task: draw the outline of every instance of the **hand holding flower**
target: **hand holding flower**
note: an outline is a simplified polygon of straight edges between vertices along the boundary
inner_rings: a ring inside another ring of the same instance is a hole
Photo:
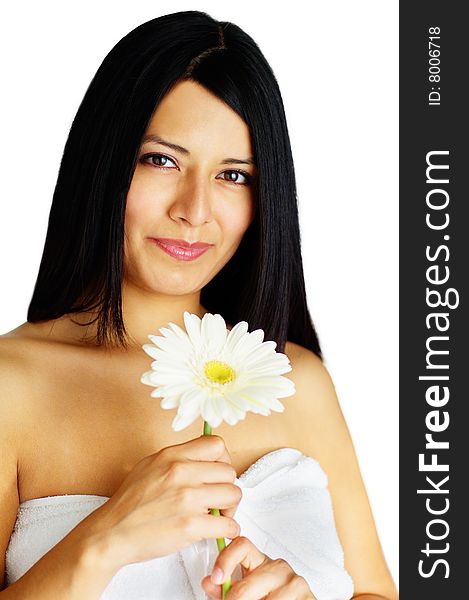
[[[156,452],[141,459],[126,476],[115,493],[99,510],[105,517],[106,526],[99,536],[103,543],[102,547],[113,566],[119,568],[130,563],[145,561],[171,554],[202,539],[224,537],[232,539],[241,533],[239,525],[233,518],[241,497],[239,487],[234,484],[236,473],[231,464],[231,458],[221,436],[201,436],[183,443],[165,447]],[[221,514],[216,517],[207,513],[213,502],[220,506]]]
[[[161,398],[161,407],[165,409],[177,408],[177,414],[172,424],[174,430],[179,431],[188,426],[200,416],[204,419],[204,435],[211,435],[213,427],[219,426],[223,420],[232,426],[245,418],[248,411],[267,416],[273,411],[283,412],[284,407],[278,398],[290,396],[295,393],[294,383],[281,375],[292,370],[288,358],[284,353],[275,352],[276,341],[263,341],[264,333],[261,328],[248,333],[248,323],[243,320],[228,331],[222,315],[206,313],[201,320],[197,315],[184,311],[185,332],[175,323],[169,323],[167,328],[160,328],[161,336],[148,335],[153,344],[146,344],[142,347],[154,360],[151,365],[151,370],[142,374],[141,383],[155,387],[150,396]],[[232,584],[229,576],[222,584],[222,599]],[[225,539],[217,538],[218,551],[225,549]],[[210,513],[215,516],[220,516],[219,508],[211,508]]]

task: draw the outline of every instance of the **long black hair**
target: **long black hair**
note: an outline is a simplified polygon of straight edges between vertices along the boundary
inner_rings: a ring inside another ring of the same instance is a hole
[[[255,189],[255,216],[233,257],[201,291],[201,303],[209,312],[222,314],[228,324],[247,320],[250,330],[263,328],[266,340],[276,340],[278,352],[284,350],[287,339],[308,348],[321,357],[320,346],[307,305],[302,259],[294,167],[282,98],[274,73],[254,40],[235,24],[214,19],[203,11],[183,11],[155,18],[138,26],[119,41],[105,58],[89,85],[72,124],[62,158],[49,218],[47,234],[38,275],[27,316],[29,322],[49,320],[71,313],[97,309],[97,344],[127,346],[128,338],[122,315],[123,238],[126,197],[137,162],[142,139],[154,112],[165,95],[177,81],[188,79],[199,83],[231,107],[248,124],[258,174]]]

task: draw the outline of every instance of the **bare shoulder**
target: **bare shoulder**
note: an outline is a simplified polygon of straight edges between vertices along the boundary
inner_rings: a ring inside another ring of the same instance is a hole
[[[350,432],[344,417],[332,378],[322,360],[313,352],[297,344],[287,342],[284,353],[289,357],[292,369],[287,375],[294,381],[296,392],[294,396],[284,399],[285,415],[289,414],[287,422],[291,433],[292,445],[308,456],[317,459],[327,477],[336,527],[344,552],[345,567],[354,581],[354,597],[363,594],[376,594],[394,600],[399,596],[385,560]]]
[[[0,521],[0,589],[2,588],[5,568],[5,554],[15,522],[19,503],[18,482],[18,460],[21,438],[24,409],[23,403],[25,380],[20,346],[5,336],[0,336],[0,423],[0,454],[2,458],[0,466],[0,510],[2,517]]]
[[[0,336],[0,407],[3,436],[8,432],[11,437],[17,440],[18,447],[26,432],[29,424],[40,414],[41,408],[38,401],[44,393],[49,379],[47,372],[54,368],[55,361],[45,345],[40,338],[29,334],[29,330],[21,327],[6,334]]]
[[[36,412],[35,391],[40,388],[41,382],[40,362],[32,357],[38,354],[34,340],[29,340],[20,336],[0,335],[0,421],[2,425],[0,429],[0,439],[2,444],[7,445],[9,455],[18,455],[27,429]]]
[[[292,373],[299,376],[306,376],[311,375],[311,370],[313,370],[316,376],[328,376],[327,370],[321,358],[311,350],[291,341],[287,341],[285,345],[285,353],[288,357],[292,366]]]
[[[39,375],[29,356],[31,349],[19,338],[0,335],[0,421],[2,425],[0,429],[0,439],[2,444],[7,446],[8,455],[12,455],[20,447],[21,437],[24,433],[26,425],[27,415],[31,413],[31,392],[35,387]]]
[[[17,337],[5,335],[0,335],[0,408],[4,414],[6,410],[10,414],[19,405],[29,378],[32,374],[29,365],[27,344]],[[1,416],[8,416],[5,414]]]
[[[53,363],[48,356],[44,357],[43,349],[44,345],[39,337],[31,335],[28,327],[22,326],[0,336],[0,468],[0,563],[0,590],[3,586],[5,569],[5,555],[16,520],[20,500],[19,483],[21,478],[23,453],[28,440],[32,439],[36,423],[44,421],[44,414],[39,400],[44,384],[44,366]]]
[[[335,387],[329,372],[323,362],[313,351],[291,342],[286,342],[285,353],[289,358],[292,371],[286,375],[294,381],[296,393],[293,397],[284,399],[285,413],[289,412],[289,419],[293,439],[299,449],[308,455],[318,460],[328,476],[329,482],[333,484],[335,476],[342,477],[340,471],[344,466],[344,459],[352,460],[351,452],[354,456],[351,438],[336,392]]]
[[[298,344],[289,341],[286,343],[284,353],[288,356],[292,369],[292,371],[286,375],[295,383],[296,393],[292,403],[295,411],[297,410],[304,414],[314,415],[316,411],[320,411],[322,415],[324,409],[328,407],[331,410],[337,410],[338,406],[337,398],[334,385],[330,375],[321,358],[312,351]]]

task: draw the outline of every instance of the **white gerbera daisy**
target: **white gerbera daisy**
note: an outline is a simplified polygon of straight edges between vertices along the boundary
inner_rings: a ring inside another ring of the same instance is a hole
[[[152,343],[142,345],[145,352],[155,359],[150,370],[142,375],[141,382],[154,387],[151,396],[161,398],[161,408],[166,409],[178,408],[177,414],[171,426],[177,432],[188,426],[199,416],[212,427],[218,427],[223,420],[232,426],[245,418],[247,411],[269,416],[271,411],[283,412],[285,406],[277,399],[293,395],[295,391],[294,382],[281,375],[292,370],[288,357],[284,354],[275,351],[276,341],[263,341],[264,333],[261,328],[248,333],[248,323],[242,320],[229,331],[221,315],[206,313],[201,320],[197,315],[184,311],[186,332],[174,323],[160,329],[162,336],[148,335]]]

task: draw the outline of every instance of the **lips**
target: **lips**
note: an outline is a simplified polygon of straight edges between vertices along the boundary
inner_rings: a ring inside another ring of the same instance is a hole
[[[196,259],[209,249],[213,244],[198,242],[191,244],[184,240],[164,238],[150,238],[153,243],[154,243],[167,254],[178,260],[185,261],[190,261]]]
[[[206,248],[212,246],[213,244],[206,243],[202,242],[195,242],[191,243],[181,239],[165,238],[152,238],[169,246],[173,246],[185,248],[197,249]]]

